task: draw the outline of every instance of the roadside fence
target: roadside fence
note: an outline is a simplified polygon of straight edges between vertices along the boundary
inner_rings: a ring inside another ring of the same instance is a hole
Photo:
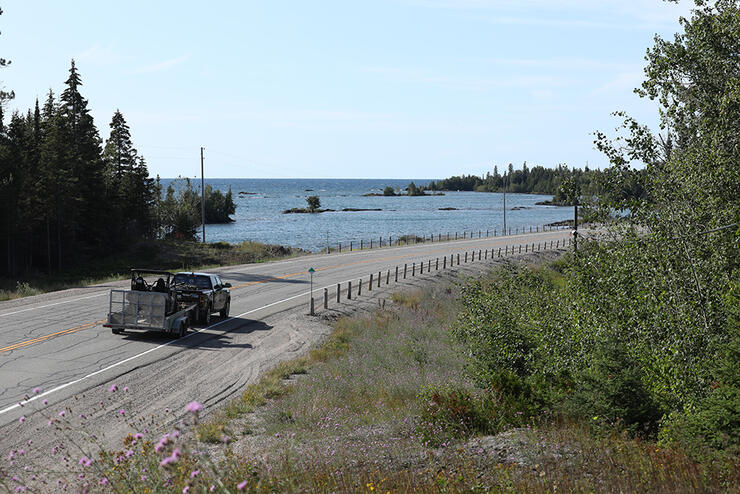
[[[471,262],[492,260],[517,254],[528,253],[551,250],[560,250],[572,245],[572,238],[526,243],[488,249],[473,249],[462,254],[457,253],[410,263],[404,263],[402,269],[400,265],[384,270],[369,274],[366,278],[359,278],[353,288],[353,282],[337,283],[335,294],[336,304],[340,304],[343,297],[347,300],[362,297],[363,289],[369,292],[381,288],[383,280],[386,286],[391,284],[391,279],[395,283],[417,275],[417,271],[420,276],[427,273],[450,269]],[[329,287],[323,287],[323,308],[328,310],[330,301]],[[310,315],[314,315],[314,298],[309,296]]]
[[[483,229],[458,232],[432,233],[421,235],[414,234],[381,236],[377,238],[363,239],[354,239],[327,245],[324,249],[326,253],[337,253],[378,248],[409,245],[415,245],[421,243],[437,243],[458,240],[467,240],[477,238],[483,238],[507,236],[529,233],[536,233],[561,230],[571,228],[571,225],[543,225],[538,226],[521,227],[509,228],[505,231],[496,229]]]

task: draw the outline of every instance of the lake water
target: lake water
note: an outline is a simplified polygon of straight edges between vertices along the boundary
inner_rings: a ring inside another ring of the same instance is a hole
[[[447,192],[443,196],[397,197],[363,197],[368,192],[382,193],[384,186],[405,188],[412,179],[207,179],[206,183],[224,192],[230,187],[237,207],[233,224],[206,225],[206,237],[208,241],[225,241],[233,243],[249,240],[298,247],[314,251],[325,248],[328,243],[335,247],[339,241],[344,246],[354,241],[383,238],[385,242],[389,236],[413,235],[425,236],[468,231],[501,230],[503,225],[503,193]],[[551,199],[550,195],[507,194],[507,228],[527,228],[572,218],[573,211],[570,207],[537,206],[535,202]],[[338,210],[346,208],[377,209],[382,211],[330,212],[315,214],[282,214],[282,210],[306,207],[306,196],[319,195],[322,208]],[[429,184],[430,179],[414,179],[416,186]],[[194,180],[193,185],[199,188],[201,180]],[[170,180],[162,180],[165,189]],[[457,208],[443,212],[439,208]]]

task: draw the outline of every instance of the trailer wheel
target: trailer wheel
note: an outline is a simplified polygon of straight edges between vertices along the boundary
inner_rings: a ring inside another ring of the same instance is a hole
[[[230,309],[230,300],[228,300],[225,304],[222,310],[221,310],[219,314],[220,314],[221,318],[225,318],[224,319],[228,317]]]

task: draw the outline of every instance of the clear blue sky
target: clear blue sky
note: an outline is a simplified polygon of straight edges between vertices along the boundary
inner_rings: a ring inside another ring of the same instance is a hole
[[[83,77],[83,89],[102,137],[107,139],[112,113],[119,108],[130,125],[135,146],[147,160],[150,172],[164,177],[199,175],[199,146],[205,146],[207,177],[432,178],[464,173],[482,173],[512,162],[552,167],[558,164],[605,166],[605,158],[593,148],[592,131],[612,131],[618,122],[609,113],[623,108],[649,125],[657,122],[656,105],[631,93],[642,79],[643,58],[656,33],[668,38],[679,29],[678,16],[687,15],[692,3],[671,4],[656,0],[325,0],[200,2],[180,1],[45,1],[13,0],[0,3],[0,56],[13,60],[0,74],[1,84],[17,93],[9,108],[25,111],[50,90],[60,93],[73,57]]]

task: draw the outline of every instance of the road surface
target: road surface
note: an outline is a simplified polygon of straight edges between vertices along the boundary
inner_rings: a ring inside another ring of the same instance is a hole
[[[383,273],[382,282],[385,286],[387,271],[391,270],[390,283],[394,283],[395,267],[408,264],[408,277],[414,262],[419,277],[419,262],[424,261],[424,276],[434,276],[437,258],[447,257],[448,270],[451,254],[457,264],[457,257],[488,250],[488,257],[509,246],[546,244],[567,242],[569,231],[560,231],[474,239],[308,256],[267,263],[227,267],[213,271],[232,284],[231,316],[223,320],[215,316],[208,328],[194,326],[185,338],[175,339],[151,333],[134,333],[115,335],[102,326],[108,310],[108,295],[110,288],[128,287],[128,281],[111,283],[0,303],[0,427],[19,423],[19,417],[50,413],[52,409],[40,406],[43,400],[48,400],[48,407],[69,406],[70,401],[86,393],[101,403],[98,413],[101,417],[111,409],[100,393],[114,382],[139,393],[138,413],[144,413],[147,408],[161,410],[193,398],[210,406],[232,395],[278,359],[305,351],[311,328],[296,327],[283,332],[273,331],[270,323],[279,314],[297,307],[309,308],[309,268],[314,267],[314,293],[317,311],[323,307],[323,287],[329,287],[330,306],[336,304],[336,284],[342,283],[342,304],[353,303],[346,298],[347,281],[352,281],[355,296],[359,278],[364,280],[363,296],[369,295],[367,284],[369,274]],[[429,259],[433,272],[428,273]]]

